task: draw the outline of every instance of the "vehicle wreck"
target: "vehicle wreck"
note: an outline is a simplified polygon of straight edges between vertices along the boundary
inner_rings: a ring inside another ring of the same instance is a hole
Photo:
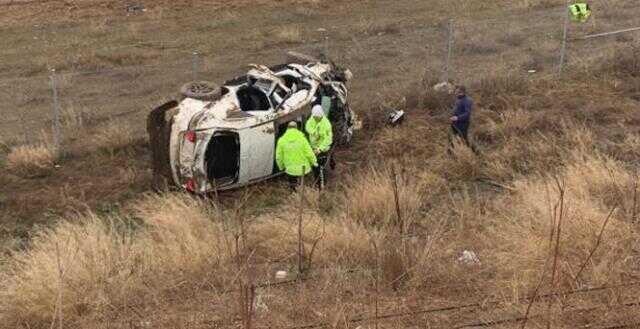
[[[261,181],[281,174],[275,164],[275,147],[277,139],[283,134],[289,121],[305,122],[311,114],[311,107],[319,103],[334,126],[334,146],[349,144],[353,135],[354,115],[349,106],[347,84],[352,76],[351,71],[343,69],[331,62],[319,60],[298,54],[289,54],[297,60],[285,64],[269,67],[251,64],[247,74],[227,81],[220,87],[210,82],[192,82],[182,86],[180,99],[168,102],[151,111],[147,120],[147,126],[152,154],[154,186],[176,186],[191,192],[200,194],[236,188]]]

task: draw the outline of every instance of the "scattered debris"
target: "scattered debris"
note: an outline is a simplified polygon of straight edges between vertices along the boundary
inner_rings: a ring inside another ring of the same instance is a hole
[[[466,250],[462,251],[462,255],[458,258],[458,262],[470,265],[480,264],[480,261],[478,257],[475,252]]]
[[[388,123],[393,126],[396,126],[402,123],[404,119],[405,112],[402,110],[392,110],[388,115]]]
[[[134,13],[145,12],[146,10],[146,9],[143,5],[139,4],[135,4],[137,5],[127,5],[126,8],[127,13]]]

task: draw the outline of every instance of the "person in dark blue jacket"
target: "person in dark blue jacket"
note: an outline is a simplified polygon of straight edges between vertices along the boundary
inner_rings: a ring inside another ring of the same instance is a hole
[[[468,138],[468,130],[470,125],[472,110],[473,112],[473,101],[467,96],[465,87],[461,85],[456,87],[455,91],[457,99],[453,110],[453,114],[450,118],[452,130],[455,137],[461,138],[467,146],[471,147]]]

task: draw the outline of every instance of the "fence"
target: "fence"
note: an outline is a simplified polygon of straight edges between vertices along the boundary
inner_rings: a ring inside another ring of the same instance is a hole
[[[634,26],[633,4],[607,7],[603,2],[600,12],[596,12],[590,22],[583,24],[569,23],[566,6],[529,11],[525,17],[516,12],[503,18],[474,21],[449,19],[437,24],[379,25],[374,21],[360,23],[348,37],[343,33],[332,35],[323,28],[309,36],[313,40],[269,40],[259,45],[242,45],[248,49],[243,55],[198,51],[200,39],[190,41],[192,46],[160,40],[145,40],[123,47],[98,48],[96,52],[117,52],[117,56],[143,54],[149,49],[159,49],[158,56],[140,59],[145,65],[106,66],[88,70],[76,69],[56,70],[30,77],[0,77],[0,100],[7,110],[0,121],[0,139],[9,144],[37,143],[40,130],[51,131],[55,145],[64,148],[65,132],[76,130],[74,125],[118,119],[134,121],[142,132],[146,113],[153,107],[174,96],[182,83],[199,79],[221,81],[243,72],[242,64],[256,62],[270,64],[282,61],[286,49],[309,53],[329,52],[333,59],[351,68],[357,75],[352,87],[353,103],[357,111],[376,107],[383,95],[389,92],[401,94],[404,87],[409,86],[422,78],[425,70],[445,81],[470,83],[482,77],[505,71],[526,75],[558,74],[569,65],[606,54],[614,43],[629,42],[628,32],[639,31]]]

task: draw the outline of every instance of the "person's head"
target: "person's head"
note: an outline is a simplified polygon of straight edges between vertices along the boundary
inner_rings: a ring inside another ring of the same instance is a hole
[[[455,93],[458,98],[464,97],[466,94],[466,87],[462,85],[457,85],[455,89]]]
[[[312,109],[312,117],[317,121],[321,121],[324,116],[324,111],[321,105],[314,105]]]
[[[297,128],[297,122],[295,121],[290,121],[288,124],[288,128]]]

